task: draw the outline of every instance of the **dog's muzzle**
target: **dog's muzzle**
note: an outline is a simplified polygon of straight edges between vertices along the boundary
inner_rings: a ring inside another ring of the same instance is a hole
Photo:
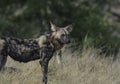
[[[68,44],[72,42],[69,40],[65,43]]]

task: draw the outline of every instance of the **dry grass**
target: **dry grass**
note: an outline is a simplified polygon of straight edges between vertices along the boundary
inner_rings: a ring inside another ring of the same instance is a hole
[[[49,70],[49,77],[48,84],[120,84],[120,62],[119,58],[115,61],[112,60],[112,57],[104,58],[104,56],[100,56],[97,54],[97,50],[93,49],[94,48],[91,48],[87,49],[83,49],[82,53],[80,54],[79,52],[73,53],[69,52],[65,52],[63,58],[63,67],[60,66],[62,65],[58,65],[54,60],[54,58],[50,61]],[[7,63],[6,66],[7,67],[14,67],[15,69],[6,68],[6,70],[1,72],[0,73],[0,84],[41,84],[41,78],[42,76],[40,68],[41,70],[41,68],[38,61],[30,62],[25,64],[23,63],[16,62],[12,60],[9,58]]]

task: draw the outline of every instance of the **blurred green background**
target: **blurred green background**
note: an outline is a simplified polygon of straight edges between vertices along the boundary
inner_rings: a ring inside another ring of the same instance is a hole
[[[119,23],[120,17],[119,8],[120,10],[119,4],[120,4],[119,0],[0,0],[0,36],[7,36],[23,38],[33,38],[38,36],[42,34],[46,31],[50,29],[50,25],[49,22],[51,21],[58,26],[62,27],[73,23],[74,25],[73,31],[71,37],[75,40],[76,44],[82,45],[84,44],[87,46],[93,46],[97,48],[101,48],[103,52],[110,52],[114,53],[119,51],[120,45],[120,28]]]

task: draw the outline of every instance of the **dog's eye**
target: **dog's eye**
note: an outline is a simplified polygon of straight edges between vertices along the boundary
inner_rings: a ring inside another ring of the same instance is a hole
[[[69,37],[70,35],[71,34],[66,35]]]
[[[63,37],[66,35],[64,34],[60,35]]]

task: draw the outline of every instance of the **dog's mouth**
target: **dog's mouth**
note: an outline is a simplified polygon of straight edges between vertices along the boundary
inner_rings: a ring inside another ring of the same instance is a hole
[[[62,41],[60,42],[64,44],[68,44],[72,41],[68,40],[66,41]]]
[[[66,40],[60,39],[55,39],[61,44],[70,44],[72,42],[70,40]]]
[[[70,40],[65,43],[68,44],[72,42]]]

